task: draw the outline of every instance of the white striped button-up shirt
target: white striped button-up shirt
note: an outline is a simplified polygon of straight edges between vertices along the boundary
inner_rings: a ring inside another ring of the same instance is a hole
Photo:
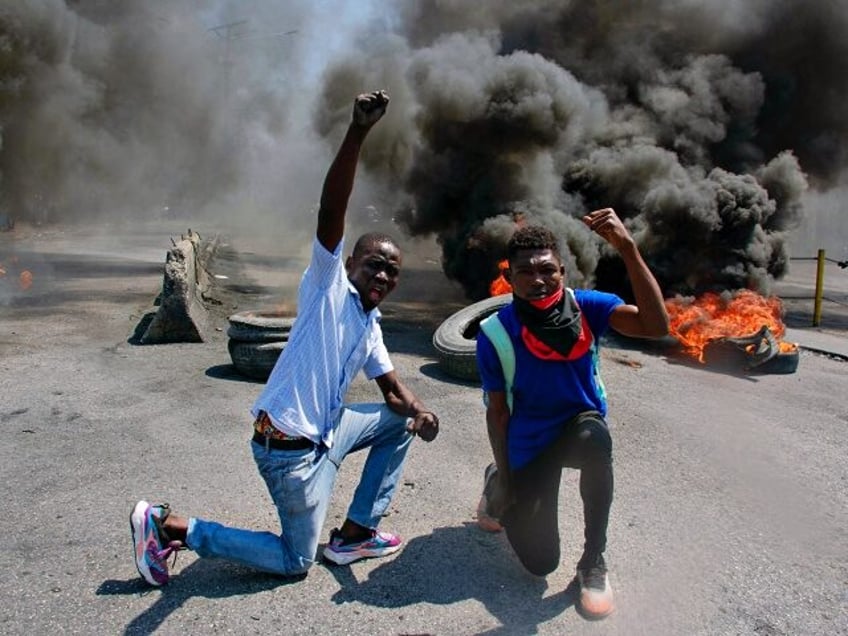
[[[254,416],[265,410],[274,425],[286,434],[307,437],[316,442],[323,441],[326,446],[332,446],[333,435],[348,388],[358,372],[362,369],[369,381],[394,369],[383,341],[379,320],[381,315],[377,307],[365,314],[357,291],[349,281],[341,258],[343,241],[332,254],[315,238],[311,261],[300,283],[298,299],[298,314],[285,346],[262,392],[251,409]]]

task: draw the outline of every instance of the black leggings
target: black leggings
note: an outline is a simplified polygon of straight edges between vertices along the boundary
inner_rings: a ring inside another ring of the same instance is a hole
[[[563,467],[580,469],[580,492],[583,503],[585,530],[584,554],[600,554],[605,550],[607,526],[613,495],[612,444],[608,428],[602,416],[596,412],[584,412],[567,422],[560,437],[536,458],[512,474],[516,502],[506,511],[501,520],[510,543],[523,564],[531,573],[541,576],[550,573],[560,564],[560,545],[558,527],[558,495]]]

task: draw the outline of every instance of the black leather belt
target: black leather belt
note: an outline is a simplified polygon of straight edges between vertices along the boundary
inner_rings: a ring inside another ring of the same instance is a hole
[[[280,440],[268,437],[257,431],[252,437],[252,441],[271,449],[280,450],[299,450],[312,448],[316,445],[307,438],[293,438]]]

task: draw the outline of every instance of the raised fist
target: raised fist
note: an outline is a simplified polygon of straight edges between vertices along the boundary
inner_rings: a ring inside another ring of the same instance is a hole
[[[364,127],[370,127],[380,119],[385,113],[389,100],[388,94],[383,90],[379,90],[357,96],[354,103],[353,116],[353,122],[357,125]]]
[[[594,211],[583,217],[583,221],[587,227],[600,236],[614,248],[620,251],[626,244],[634,242],[632,237],[622,221],[612,208],[602,208]]]

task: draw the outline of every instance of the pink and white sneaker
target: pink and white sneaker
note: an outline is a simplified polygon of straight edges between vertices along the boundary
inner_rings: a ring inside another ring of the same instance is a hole
[[[323,553],[324,558],[338,565],[346,565],[364,558],[381,557],[397,552],[401,547],[402,540],[392,533],[374,530],[369,538],[359,541],[346,542],[342,537],[338,529],[332,529],[330,539]]]
[[[166,584],[170,578],[167,558],[184,547],[180,541],[166,539],[161,529],[160,524],[170,512],[168,504],[162,504],[152,505],[142,500],[137,503],[131,512],[130,519],[130,525],[134,549],[134,559],[137,570],[144,580],[151,585],[159,587]]]

